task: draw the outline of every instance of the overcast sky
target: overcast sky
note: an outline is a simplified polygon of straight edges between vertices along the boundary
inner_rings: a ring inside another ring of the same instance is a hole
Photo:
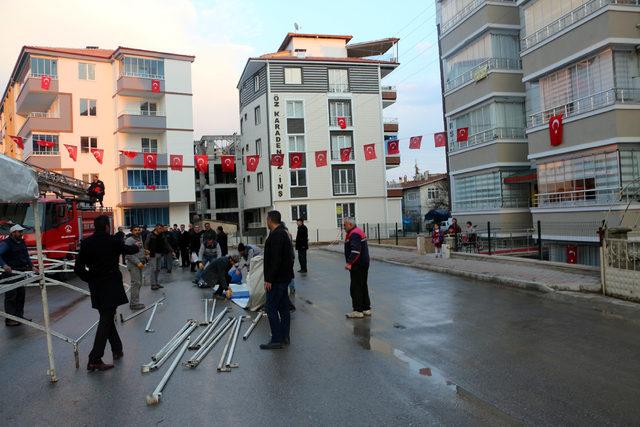
[[[442,118],[434,0],[402,0],[391,3],[380,0],[325,0],[321,1],[295,0],[113,0],[106,1],[76,0],[0,0],[5,19],[0,27],[0,86],[4,89],[22,45],[66,47],[80,47],[95,45],[105,48],[124,46],[196,55],[196,59],[192,66],[195,138],[205,134],[225,134],[239,131],[237,82],[247,57],[275,51],[288,31],[294,31],[294,23],[299,23],[301,32],[353,35],[355,42],[388,37],[400,37],[399,52],[400,67],[384,80],[383,84],[398,85],[398,102],[385,110],[385,116],[399,118],[401,139],[426,133],[422,151],[408,150],[408,140],[401,141],[402,165],[388,173],[390,178],[406,175],[412,176],[416,159],[421,171],[441,172],[446,170],[444,148],[434,149],[431,133],[443,130]]]

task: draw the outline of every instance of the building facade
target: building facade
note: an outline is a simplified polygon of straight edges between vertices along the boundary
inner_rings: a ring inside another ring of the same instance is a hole
[[[186,223],[189,218],[189,204],[194,202],[192,90],[191,83],[191,56],[120,47],[114,50],[89,47],[85,49],[25,47],[21,51],[0,106],[0,120],[5,154],[32,164],[88,181],[96,174],[106,185],[104,205],[114,208],[116,225],[167,223]],[[143,168],[143,154],[132,159],[120,154],[121,150],[143,153],[158,153],[157,170]],[[183,155],[184,171],[169,169],[169,154]],[[77,161],[71,158],[64,145],[77,147]],[[24,151],[15,145],[10,136],[23,137]],[[104,150],[101,164],[95,159],[92,149]],[[42,77],[50,79],[48,87],[43,84]]]
[[[577,263],[599,265],[597,228],[606,220],[609,226],[626,225],[636,221],[639,214],[637,179],[640,175],[640,122],[636,120],[640,94],[637,46],[640,42],[636,25],[640,12],[637,2],[613,0],[527,0],[513,1],[444,0],[437,2],[439,38],[445,100],[445,117],[449,132],[448,148],[454,215],[481,224],[487,221],[510,228],[539,228],[551,261],[567,261],[568,251],[577,251]],[[560,116],[562,121],[561,144],[551,145],[550,119]],[[469,141],[456,142],[456,129],[468,127]]]
[[[401,182],[396,185],[402,189],[403,197],[402,203],[403,211],[403,220],[405,224],[409,223],[416,224],[424,224],[426,214],[435,209],[449,211],[448,195],[449,193],[449,182],[447,174],[434,174],[420,177],[414,180]]]
[[[399,157],[386,156],[384,143],[386,135],[395,135],[398,130],[397,120],[384,119],[382,109],[396,100],[395,88],[381,85],[381,80],[398,66],[397,57],[386,53],[395,48],[398,39],[387,39],[364,43],[350,44],[351,36],[289,33],[277,52],[248,59],[238,85],[240,101],[242,192],[244,203],[244,222],[247,232],[265,232],[265,213],[272,208],[282,212],[284,221],[290,224],[298,218],[304,218],[311,230],[316,229],[319,240],[333,240],[343,217],[355,217],[359,223],[393,223],[401,220],[400,195],[388,197],[386,185],[386,168],[399,165]],[[246,155],[260,155],[260,161],[255,172],[248,172],[245,162]],[[363,147],[367,144],[375,144],[377,159],[365,161]],[[302,157],[301,168],[289,168],[290,153],[299,153]],[[326,167],[316,167],[315,153],[326,150]],[[272,154],[284,154],[283,167],[269,166]],[[351,148],[350,157],[344,161],[339,157],[342,148]],[[339,125],[338,117],[345,117],[344,127]]]

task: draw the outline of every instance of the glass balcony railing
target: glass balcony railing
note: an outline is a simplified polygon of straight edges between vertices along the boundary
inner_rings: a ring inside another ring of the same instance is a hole
[[[468,141],[456,142],[454,137],[449,144],[449,150],[452,152],[472,146],[497,140],[522,140],[522,142],[526,143],[526,138],[525,129],[522,127],[497,127],[479,132],[469,135]]]
[[[501,70],[522,70],[522,64],[520,58],[488,58],[477,66],[454,78],[448,79],[445,83],[445,91],[451,91],[467,83],[474,81],[479,81],[485,78],[490,71]]]
[[[346,83],[329,83],[329,92],[332,93],[348,93],[349,91],[349,85]]]
[[[538,207],[577,207],[593,205],[609,205],[620,201],[620,187],[609,187],[607,188],[599,188],[541,193],[536,194],[534,198],[534,205]]]
[[[149,72],[139,71],[130,71],[122,70],[120,73],[120,77],[133,77],[151,79],[160,80],[164,80],[165,78],[164,74],[153,74]]]
[[[458,200],[454,201],[454,210],[459,211],[470,211],[496,209],[519,208],[525,208],[530,207],[530,201],[529,197],[525,196],[504,197],[496,196],[497,197],[477,198],[462,200]]]
[[[459,23],[463,21],[472,14],[484,4],[488,0],[471,0],[470,2],[449,19],[445,22],[441,23],[440,27],[441,35],[443,35],[454,27]],[[494,0],[491,2],[515,3],[517,0]]]

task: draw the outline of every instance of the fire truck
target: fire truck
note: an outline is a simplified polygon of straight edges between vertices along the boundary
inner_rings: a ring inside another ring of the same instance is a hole
[[[106,215],[111,219],[111,227],[113,231],[113,211],[109,208],[97,208],[91,203],[86,191],[90,184],[78,179],[24,163],[27,167],[31,168],[36,174],[41,197],[39,201],[42,228],[41,229],[43,250],[49,251],[47,256],[51,258],[65,258],[69,256],[66,252],[78,251],[81,240],[93,233],[93,221],[97,216]],[[0,204],[0,240],[7,238],[11,225],[19,224],[26,228],[24,238],[28,248],[35,248],[34,219],[31,204]]]

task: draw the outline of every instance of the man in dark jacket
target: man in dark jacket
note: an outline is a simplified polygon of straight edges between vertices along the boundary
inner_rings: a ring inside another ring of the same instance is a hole
[[[26,229],[17,223],[10,228],[8,237],[0,243],[0,269],[4,272],[0,275],[0,279],[10,276],[14,271],[19,272],[32,271],[36,270],[29,255],[27,247],[23,239],[23,231]],[[24,318],[24,308],[26,291],[24,287],[20,287],[4,293],[4,304],[5,312],[12,315],[20,318]],[[5,326],[19,326],[21,323],[12,319],[5,319]],[[16,281],[22,280],[22,277],[17,277]]]
[[[271,339],[269,343],[259,345],[261,349],[279,349],[290,342],[289,336],[290,324],[289,299],[287,294],[288,286],[294,276],[293,269],[293,246],[288,233],[282,225],[280,212],[274,210],[267,213],[267,226],[270,232],[265,243],[264,254],[264,276],[266,295],[266,310],[269,320],[271,331]]]
[[[93,347],[89,357],[87,368],[90,371],[98,370],[102,371],[113,368],[114,364],[105,364],[102,360],[107,340],[109,341],[113,355],[114,360],[120,359],[123,355],[123,347],[115,325],[114,318],[118,306],[128,303],[118,263],[120,255],[132,255],[139,251],[139,246],[128,246],[122,241],[109,234],[109,218],[105,216],[100,216],[94,219],[95,233],[82,241],[81,248],[75,263],[74,270],[78,277],[89,284],[91,296],[92,307],[98,311],[100,316]]]
[[[189,233],[189,244],[190,256],[195,253],[195,258],[197,258],[201,245],[201,239],[202,233],[199,226],[195,225],[193,229]],[[197,262],[191,261],[191,272],[195,272]]]
[[[347,234],[345,240],[344,250],[346,262],[345,268],[350,271],[350,292],[352,300],[353,311],[345,316],[348,318],[361,318],[371,315],[371,309],[367,283],[369,264],[370,263],[367,239],[365,234],[360,228],[356,227],[354,220],[346,217],[343,221],[344,228]]]
[[[180,226],[178,242],[180,251],[181,265],[184,268],[190,265],[190,252],[189,254],[190,239],[189,232],[193,228],[192,224],[189,224],[189,231],[187,231],[184,224],[181,224]]]
[[[209,263],[203,271],[201,287],[213,287],[218,286],[218,289],[213,293],[214,298],[224,299],[224,293],[228,288],[230,281],[229,270],[238,262],[238,256],[235,255],[231,256],[226,256],[218,258]]]
[[[178,242],[176,237],[173,231],[168,224],[164,229],[163,235],[168,245],[171,249],[169,253],[163,254],[163,265],[166,267],[167,273],[171,273],[176,255],[178,252]]]
[[[163,257],[173,252],[165,237],[164,229],[165,227],[161,224],[156,224],[155,228],[149,235],[145,243],[145,247],[149,253],[148,269],[150,278],[151,289],[156,290],[164,287],[158,283],[158,279],[162,264]]]
[[[87,188],[87,193],[89,197],[92,204],[93,204],[97,201],[99,202],[101,207],[103,207],[103,200],[105,193],[105,186],[103,182],[97,177],[99,176],[94,176],[93,180],[88,189]]]
[[[227,233],[225,233],[222,226],[218,226],[217,229],[217,233],[216,238],[219,245],[222,256],[226,256],[228,253],[228,237]]]
[[[201,238],[203,240],[206,238],[212,238],[215,240],[217,236],[216,232],[212,229],[210,223],[206,222],[204,224],[204,230],[202,231]]]
[[[298,258],[300,266],[300,270],[297,272],[303,273],[307,273],[307,253],[309,241],[308,240],[308,229],[304,224],[304,220],[300,217],[297,221],[297,230],[295,242],[295,247],[298,252]]]

